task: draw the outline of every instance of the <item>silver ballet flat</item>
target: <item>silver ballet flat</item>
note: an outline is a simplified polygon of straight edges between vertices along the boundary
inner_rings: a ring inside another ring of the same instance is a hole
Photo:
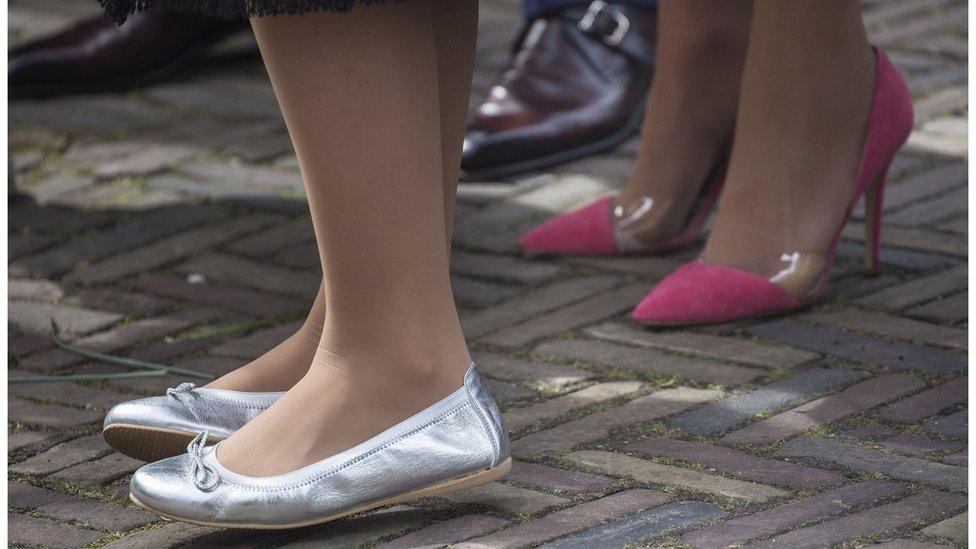
[[[247,392],[202,388],[197,388],[193,383],[184,383],[175,388],[167,389],[165,396],[142,398],[121,403],[110,409],[103,422],[103,438],[116,450],[128,456],[145,461],[154,461],[184,453],[187,445],[201,431],[210,432],[212,441],[219,441],[229,436],[283,396],[285,392]]]
[[[349,450],[289,473],[267,477],[251,477],[235,473],[222,466],[216,458],[216,446],[205,446],[207,433],[201,433],[188,445],[186,454],[145,465],[134,473],[130,487],[130,499],[139,506],[167,519],[214,527],[260,529],[294,528],[318,524],[379,507],[485,484],[504,477],[511,467],[508,435],[503,425],[500,412],[488,388],[472,364],[466,374],[461,388],[437,403]]]

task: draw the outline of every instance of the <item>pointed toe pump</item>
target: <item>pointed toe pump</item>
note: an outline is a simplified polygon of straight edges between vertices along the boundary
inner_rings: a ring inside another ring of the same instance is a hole
[[[666,227],[666,214],[677,206],[666,199],[644,196],[629,204],[622,204],[612,197],[604,197],[582,208],[559,216],[530,231],[520,239],[520,245],[528,252],[542,254],[608,256],[663,253],[689,245],[698,236],[716,201],[724,181],[725,167],[723,163],[712,171],[692,206],[677,235]]]
[[[251,477],[230,471],[218,461],[216,446],[205,446],[207,435],[202,433],[192,440],[184,454],[146,465],[135,472],[130,484],[130,498],[139,506],[165,518],[207,526],[256,529],[285,529],[319,524],[379,507],[485,484],[504,477],[511,467],[508,435],[503,425],[500,412],[486,384],[471,363],[460,389],[431,406],[350,449],[292,472],[268,477]]]
[[[908,138],[914,123],[911,95],[901,75],[882,50],[876,48],[876,78],[872,104],[853,197],[847,207],[845,218],[826,250],[782,253],[780,257],[749,261],[743,269],[712,265],[700,260],[684,265],[660,282],[637,306],[632,315],[637,322],[653,325],[682,325],[715,323],[776,314],[796,309],[813,301],[824,293],[842,230],[849,220],[854,206],[863,194],[866,208],[866,268],[870,271],[878,270],[883,191],[888,169],[896,153]]]
[[[229,436],[283,396],[285,392],[246,392],[195,387],[193,383],[183,383],[177,387],[168,389],[165,395],[136,399],[118,404],[108,411],[103,424],[103,436],[107,443],[122,454],[144,461],[154,461],[180,454],[191,440],[201,431],[209,431],[212,441],[218,441]]]

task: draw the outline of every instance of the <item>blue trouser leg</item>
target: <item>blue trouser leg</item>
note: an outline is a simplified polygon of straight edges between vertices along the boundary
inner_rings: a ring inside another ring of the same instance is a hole
[[[526,21],[531,21],[549,12],[574,7],[585,7],[589,5],[592,0],[523,0],[523,4]],[[608,3],[622,4],[652,8],[657,6],[657,0],[608,0]]]

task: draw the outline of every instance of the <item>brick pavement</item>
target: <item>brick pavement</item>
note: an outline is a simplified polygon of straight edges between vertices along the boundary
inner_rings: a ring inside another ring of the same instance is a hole
[[[109,382],[13,385],[8,389],[9,531],[11,545],[65,547],[359,547],[507,547],[728,546],[792,547],[855,544],[908,548],[966,545],[967,404],[966,5],[962,0],[870,0],[864,9],[873,39],[886,47],[908,76],[919,114],[916,130],[896,165],[887,199],[882,275],[870,278],[860,275],[860,219],[847,231],[828,296],[806,311],[786,318],[688,330],[647,330],[627,323],[626,310],[648,287],[696,250],[661,257],[539,260],[520,256],[515,239],[528,225],[620,185],[632,163],[634,144],[543,173],[461,188],[453,271],[465,332],[510,421],[517,460],[511,476],[493,485],[300,531],[244,534],[164,522],[126,503],[126,482],[139,463],[112,452],[98,434],[101,417],[114,403],[180,383],[178,376]],[[263,69],[254,61],[222,60],[179,80],[136,93],[17,103],[10,110],[13,163],[22,189],[33,198],[10,208],[9,374],[120,371],[55,350],[43,332],[50,317],[58,319],[68,337],[95,349],[224,373],[273,345],[293,328],[316,288],[317,264],[296,165]],[[515,0],[484,0],[475,98],[503,63],[520,18]],[[13,1],[9,11],[12,42],[45,32],[93,10],[94,2]],[[250,48],[246,38],[229,47]]]

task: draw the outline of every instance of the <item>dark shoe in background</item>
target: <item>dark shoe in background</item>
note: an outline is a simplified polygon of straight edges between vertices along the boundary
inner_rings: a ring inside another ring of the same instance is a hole
[[[587,8],[566,9],[532,21],[523,32],[508,66],[493,85],[468,126],[462,156],[462,166],[467,179],[508,176],[565,162],[612,148],[639,131],[645,99],[653,74],[656,9],[610,4],[597,0]]]
[[[10,98],[32,98],[101,91],[117,91],[147,85],[173,77],[202,56],[209,48],[228,36],[249,27],[246,19],[230,21],[160,8],[133,14],[123,26],[97,16],[82,21],[67,29],[12,49],[8,55],[8,73]]]

